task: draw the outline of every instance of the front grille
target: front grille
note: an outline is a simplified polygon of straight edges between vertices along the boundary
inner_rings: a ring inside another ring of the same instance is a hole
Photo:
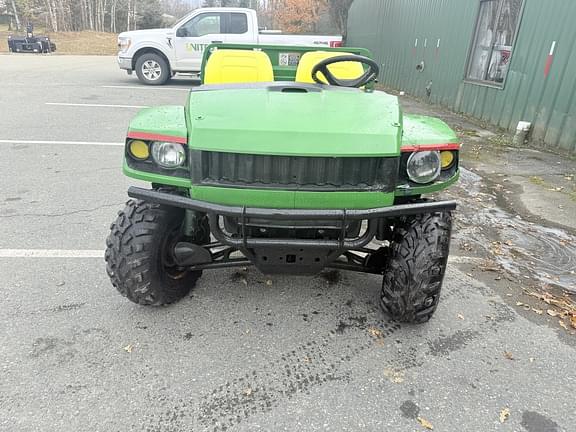
[[[367,190],[389,192],[394,191],[398,168],[398,158],[342,158],[256,155],[202,151],[196,151],[191,155],[192,163],[191,169],[193,182],[197,184],[243,188],[274,188],[288,190],[304,190],[363,191]]]

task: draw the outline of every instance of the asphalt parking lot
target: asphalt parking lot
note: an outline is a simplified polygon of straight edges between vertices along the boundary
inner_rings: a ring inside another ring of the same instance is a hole
[[[505,302],[501,291],[458,270],[458,250],[454,251],[438,313],[426,326],[401,326],[383,317],[377,305],[380,277],[333,271],[314,278],[266,277],[254,270],[206,272],[191,296],[174,306],[155,309],[138,307],[117,294],[108,280],[103,259],[104,241],[110,225],[125,201],[127,186],[138,183],[121,175],[122,146],[128,122],[141,106],[184,103],[191,80],[181,80],[162,88],[145,87],[118,70],[112,57],[0,55],[0,431],[19,431],[421,431],[428,422],[437,431],[493,431],[566,432],[575,430],[576,417],[574,356],[575,344],[558,330],[527,319]],[[508,408],[510,417],[500,416]]]

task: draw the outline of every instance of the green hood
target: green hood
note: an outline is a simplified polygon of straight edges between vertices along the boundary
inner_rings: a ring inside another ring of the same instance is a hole
[[[401,115],[396,97],[380,92],[369,93],[344,89],[335,89],[303,93],[274,91],[266,88],[224,89],[191,92],[188,104],[188,114],[189,146],[194,149],[223,152],[278,155],[353,157],[372,156],[394,156],[399,154]]]

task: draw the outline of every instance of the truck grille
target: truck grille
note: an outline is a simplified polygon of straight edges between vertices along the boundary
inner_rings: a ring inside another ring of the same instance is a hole
[[[191,169],[194,184],[243,188],[270,188],[311,191],[323,190],[344,191],[375,191],[390,192],[395,189],[395,181],[398,171],[398,158],[343,158],[257,155],[201,151],[193,151],[191,155],[192,164]]]

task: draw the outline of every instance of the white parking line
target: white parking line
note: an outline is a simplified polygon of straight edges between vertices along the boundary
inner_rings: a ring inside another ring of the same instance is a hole
[[[0,249],[0,258],[104,258],[104,250],[53,250],[31,249]]]
[[[125,144],[121,142],[96,142],[74,141],[48,141],[26,140],[0,140],[0,144],[33,144],[64,145],[78,145],[101,146],[124,146]]]
[[[148,108],[148,106],[123,105],[96,104],[71,103],[53,103],[47,102],[46,105],[55,106],[59,106],[82,107],[93,107],[116,108],[132,108],[139,109]]]
[[[189,92],[191,88],[164,87],[166,86],[108,86],[104,85],[100,87],[102,88],[117,89],[126,89],[149,90],[167,90],[182,91]]]

